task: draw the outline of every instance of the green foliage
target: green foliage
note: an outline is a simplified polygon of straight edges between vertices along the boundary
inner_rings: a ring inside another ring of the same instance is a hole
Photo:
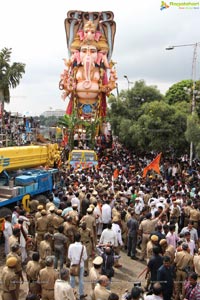
[[[155,87],[147,87],[144,81],[140,81],[135,83],[134,87],[130,90],[126,91],[122,91],[117,99],[110,99],[110,105],[109,114],[110,121],[114,135],[118,136],[120,141],[124,143],[127,147],[132,148],[136,151],[161,151],[163,152],[172,150],[176,153],[182,153],[190,148],[184,134],[187,128],[187,116],[190,111],[190,104],[186,101],[177,102],[173,100],[173,104],[168,103],[165,99]]]
[[[16,88],[19,84],[22,77],[22,74],[25,73],[25,64],[21,63],[18,63],[14,62],[11,66],[10,64],[12,49],[10,48],[3,48],[0,52],[0,93],[3,99],[3,101],[9,103],[10,101],[10,94],[9,89],[12,88]]]
[[[188,89],[192,89],[193,84],[192,80],[183,80],[171,86],[167,92],[166,91],[165,100],[166,100],[168,104],[175,104],[175,103],[184,101],[189,102],[191,101],[191,95],[190,95],[186,92],[185,88]]]

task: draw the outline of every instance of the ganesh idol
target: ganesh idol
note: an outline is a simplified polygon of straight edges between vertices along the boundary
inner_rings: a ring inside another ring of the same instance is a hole
[[[115,87],[117,78],[113,61],[108,62],[108,55],[109,47],[105,37],[101,32],[96,30],[96,26],[92,21],[88,21],[84,26],[84,28],[78,31],[73,42],[72,41],[70,49],[71,55],[70,60],[65,60],[65,64],[66,68],[61,76],[60,88],[64,90],[63,98],[70,97],[70,101],[67,109],[67,113],[70,114],[75,106],[77,108],[79,116],[85,119],[95,118],[101,116],[105,116],[106,112],[106,98]]]

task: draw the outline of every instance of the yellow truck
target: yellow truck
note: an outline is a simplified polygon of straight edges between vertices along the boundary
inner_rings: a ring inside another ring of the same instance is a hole
[[[28,212],[29,208],[29,202],[31,198],[43,197],[52,191],[58,172],[57,165],[60,159],[60,152],[57,144],[48,144],[44,145],[35,145],[0,148],[0,219],[0,223],[6,215],[11,213],[10,207],[16,202],[22,201],[24,207]]]
[[[92,150],[82,150],[76,149],[78,150],[72,150],[69,154],[69,158],[67,163],[69,167],[71,167],[76,170],[77,169],[85,169],[93,167],[96,167],[98,163],[98,158],[96,152]]]

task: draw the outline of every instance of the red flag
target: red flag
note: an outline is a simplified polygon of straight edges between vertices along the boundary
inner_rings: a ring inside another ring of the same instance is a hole
[[[149,170],[153,170],[157,173],[160,174],[160,169],[159,164],[160,166],[160,162],[161,154],[163,153],[159,153],[156,157],[149,165],[144,168],[143,173],[143,177],[146,177],[146,175]]]

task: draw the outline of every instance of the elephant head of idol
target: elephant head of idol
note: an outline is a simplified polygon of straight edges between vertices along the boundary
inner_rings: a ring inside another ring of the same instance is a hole
[[[80,49],[80,60],[83,66],[84,72],[84,76],[85,80],[84,84],[84,88],[90,88],[91,84],[92,77],[95,66],[98,56],[98,46],[96,42],[94,41],[93,41],[90,43],[86,42],[83,42]]]

